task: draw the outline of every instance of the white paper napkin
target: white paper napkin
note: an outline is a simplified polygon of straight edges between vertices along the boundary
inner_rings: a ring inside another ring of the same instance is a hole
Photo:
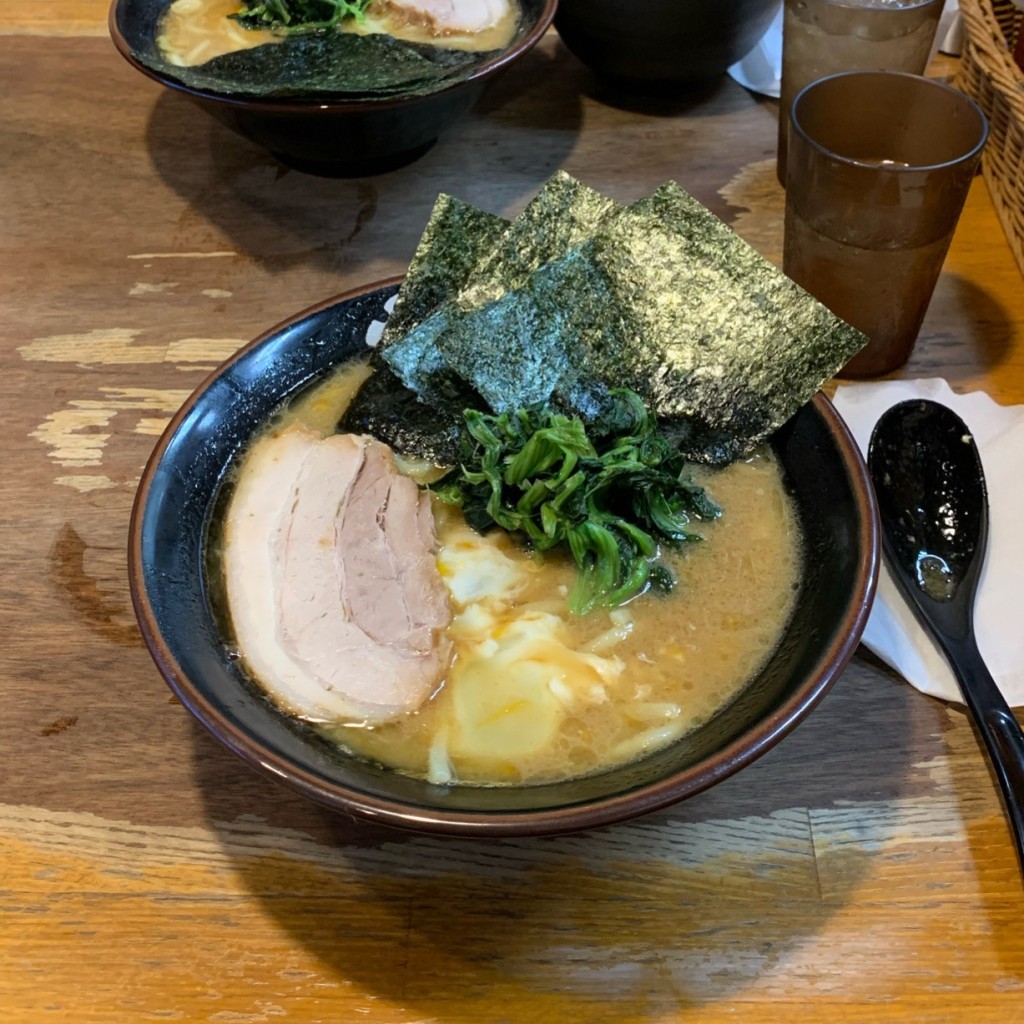
[[[737,82],[753,92],[776,98],[780,96],[782,55],[783,8],[781,2],[776,15],[761,39],[747,55],[727,69],[727,73]]]
[[[1024,515],[1024,406],[1002,407],[982,392],[957,395],[942,378],[839,385],[834,402],[866,456],[873,428],[885,410],[905,399],[924,398],[935,400],[954,410],[966,422],[980,451],[988,490],[990,518],[988,548],[974,615],[979,649],[1009,705],[1024,706]],[[941,698],[962,703],[959,688],[941,652],[917,621],[883,564],[876,599],[861,641],[921,691]]]
[[[936,49],[946,54],[957,56],[961,54],[963,42],[963,31],[962,16],[959,9],[959,0],[946,0],[938,25],[932,57]]]

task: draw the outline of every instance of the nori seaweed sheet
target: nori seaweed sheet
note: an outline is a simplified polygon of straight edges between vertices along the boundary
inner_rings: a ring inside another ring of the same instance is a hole
[[[449,402],[439,406],[428,405],[401,382],[379,358],[379,352],[456,294],[466,282],[476,263],[491,250],[510,222],[443,193],[437,199],[386,324],[374,358],[375,372],[362,386],[337,425],[341,432],[369,433],[388,444],[398,452],[432,460],[438,464],[452,464],[457,458],[463,408],[482,405],[481,398],[466,386],[451,393]],[[421,334],[420,362],[428,361],[434,352],[429,336]]]
[[[542,187],[518,217],[510,224],[494,246],[474,267],[468,286],[459,291],[457,301],[460,310],[472,309],[496,300],[506,293],[524,285],[532,273],[545,264],[564,255],[590,237],[605,220],[623,209],[620,205],[562,171],[558,171]]]
[[[371,100],[422,95],[436,91],[463,80],[495,55],[495,51],[471,52],[403,41],[384,34],[358,35],[354,33],[333,31],[291,35],[280,41],[226,54],[194,66],[184,67],[167,62],[157,50],[132,54],[142,63],[188,87],[230,95],[285,98],[331,96]]]
[[[591,393],[602,377],[588,371],[581,358],[588,350],[621,349],[624,330],[615,313],[615,299],[609,285],[590,259],[592,243],[588,243],[557,260],[546,264],[531,275],[522,288],[507,293],[498,300],[452,320],[433,357],[442,356],[449,378],[473,387],[493,410],[501,412],[552,400],[567,410],[592,416],[600,406],[581,408],[583,397]],[[436,392],[438,375],[435,370],[430,384]],[[622,386],[631,386],[630,381],[622,379]]]
[[[509,220],[482,211],[447,194],[441,194],[436,201],[426,228],[422,235],[391,314],[386,324],[380,343],[383,348],[424,320],[443,303],[453,298],[466,284],[475,265],[492,250],[509,224]]]
[[[430,460],[439,465],[453,465],[457,460],[462,421],[461,409],[481,405],[479,397],[468,391],[462,397],[463,401],[442,407],[434,407],[421,402],[415,393],[406,388],[386,367],[380,366],[363,384],[338,423],[337,430],[346,433],[369,434],[389,445],[399,453]]]
[[[689,420],[693,427],[690,457],[722,463],[743,454],[787,421],[867,340],[793,282],[690,195],[673,183],[657,192],[646,211],[621,217],[610,231],[595,238],[595,260],[612,284],[618,308],[630,331],[625,351],[644,387],[640,389],[660,418]],[[609,381],[624,353],[604,353],[598,363],[591,349],[587,370]]]
[[[693,460],[722,463],[744,454],[780,426],[867,341],[791,281],[675,183],[667,183],[650,198],[603,219],[592,236],[522,278],[518,267],[510,279],[522,282],[485,306],[466,309],[450,302],[382,354],[401,379],[429,402],[449,402],[468,385],[497,412],[546,401],[590,419],[599,408],[605,387],[627,386],[642,394],[659,417],[678,426],[684,453]],[[543,242],[530,246],[527,263],[544,251]],[[548,226],[546,236],[567,238],[564,229]]]
[[[866,340],[798,287],[674,182],[609,222],[583,246],[535,274],[529,285],[505,297],[501,307],[462,318],[446,337],[445,360],[499,412],[528,402],[549,401],[588,416],[593,405],[581,405],[580,393],[591,399],[598,385],[631,387],[644,397],[660,419],[686,423],[689,428],[683,447],[689,459],[721,463],[746,453],[788,419]],[[531,331],[538,334],[543,370],[520,354]],[[493,352],[472,351],[480,336],[499,338]],[[518,343],[500,333],[500,322],[521,335]]]
[[[438,404],[451,401],[464,387],[463,381],[477,379],[460,368],[466,360],[472,361],[493,351],[512,350],[515,338],[532,340],[514,350],[532,372],[554,373],[554,367],[544,367],[545,347],[538,328],[506,321],[501,309],[486,317],[479,329],[504,339],[485,350],[462,330],[463,317],[529,284],[532,273],[569,252],[592,235],[599,226],[620,213],[624,208],[560,170],[544,184],[532,201],[464,275],[465,284],[452,299],[439,305],[384,352],[382,357],[407,386],[418,392],[425,401]],[[462,246],[466,242],[457,235],[443,241]],[[538,393],[544,386],[538,381],[528,393]]]

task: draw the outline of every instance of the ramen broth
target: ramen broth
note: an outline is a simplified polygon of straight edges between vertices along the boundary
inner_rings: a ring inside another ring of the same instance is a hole
[[[242,10],[239,0],[173,0],[161,21],[157,36],[158,49],[167,61],[178,66],[194,66],[225,54],[283,40],[286,36],[269,30],[244,28],[232,16]],[[511,42],[517,29],[520,9],[517,3],[510,3],[508,14],[498,23],[479,33],[434,35],[426,26],[389,13],[385,5],[373,5],[361,19],[349,18],[342,22],[338,30],[362,35],[383,33],[408,42],[440,46],[450,49],[482,52],[503,49]]]
[[[719,520],[698,524],[704,541],[661,552],[679,582],[671,593],[643,595],[620,608],[579,617],[569,613],[567,597],[577,571],[568,557],[532,554],[499,528],[482,537],[469,529],[459,511],[434,502],[441,577],[476,571],[475,585],[497,578],[487,570],[496,557],[518,581],[514,600],[499,592],[477,604],[454,604],[455,616],[449,630],[455,653],[447,674],[430,700],[416,712],[371,728],[358,723],[313,726],[352,753],[432,781],[503,785],[543,782],[590,774],[643,756],[700,726],[731,700],[758,671],[777,645],[794,607],[800,574],[801,546],[795,511],[773,453],[765,446],[750,457],[721,469],[694,467],[693,476],[725,511]],[[278,429],[297,422],[328,434],[370,371],[364,363],[350,364],[291,403],[269,427]],[[403,469],[420,480],[440,472],[434,467],[405,463]],[[524,652],[517,662],[504,658],[510,642]],[[465,713],[468,686],[474,725],[467,733]]]

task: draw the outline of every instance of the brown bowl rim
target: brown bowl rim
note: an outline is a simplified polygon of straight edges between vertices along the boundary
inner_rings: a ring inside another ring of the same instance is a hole
[[[548,30],[556,12],[559,0],[546,0],[538,21],[522,39],[473,71],[469,76],[446,87],[423,94],[400,96],[378,100],[339,97],[328,92],[319,96],[268,98],[230,95],[207,89],[194,88],[158,72],[136,58],[117,24],[117,12],[126,0],[112,0],[108,12],[108,31],[115,48],[130,65],[156,83],[194,97],[215,101],[230,106],[271,113],[301,112],[315,116],[360,111],[385,110],[445,95],[489,78],[535,46]]]
[[[880,533],[877,506],[865,462],[851,432],[826,395],[819,391],[810,402],[830,429],[851,479],[859,525],[858,541],[864,554],[859,565],[853,594],[831,644],[824,648],[803,684],[776,712],[699,765],[627,792],[583,803],[532,811],[477,812],[418,807],[329,784],[268,750],[261,740],[225,719],[184,672],[164,640],[145,590],[141,548],[141,520],[156,470],[177,429],[206,389],[229,367],[252,350],[290,326],[315,313],[381,288],[401,284],[402,275],[347,290],[298,312],[260,334],[209,373],[170,420],[147,461],[133,502],[128,536],[128,574],[131,599],[142,637],[157,667],[170,689],[211,734],[251,766],[319,804],[372,822],[440,835],[505,837],[565,834],[613,824],[664,808],[707,789],[759,758],[797,726],[830,690],[856,650],[872,604],[878,578]]]

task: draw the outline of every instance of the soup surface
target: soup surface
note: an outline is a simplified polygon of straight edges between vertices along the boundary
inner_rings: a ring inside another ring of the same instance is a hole
[[[705,540],[661,553],[679,581],[669,594],[646,594],[617,609],[578,617],[569,613],[566,599],[577,569],[567,557],[531,553],[501,529],[481,536],[467,526],[460,512],[434,501],[439,569],[450,595],[454,616],[448,632],[455,653],[435,693],[418,711],[384,724],[315,724],[331,740],[359,755],[432,781],[506,785],[557,780],[591,773],[635,759],[669,743],[703,723],[730,701],[768,658],[785,629],[795,602],[800,573],[801,547],[796,516],[772,452],[766,448],[719,471],[696,466],[693,475],[724,510],[720,519],[699,525]],[[328,435],[370,371],[364,363],[350,364],[291,403],[267,429],[277,431],[297,422]],[[437,468],[400,462],[402,469],[422,482],[440,474]]]
[[[246,29],[230,16],[242,10],[239,0],[173,0],[161,21],[156,43],[166,60],[179,66],[194,66],[224,54],[280,41],[286,37],[268,30]],[[367,34],[384,33],[409,42],[443,46],[450,49],[485,51],[502,49],[510,43],[516,32],[520,10],[517,3],[510,3],[508,13],[496,24],[478,33],[436,35],[425,25],[393,14],[384,2],[370,6],[362,19],[349,18],[342,22],[339,31]]]

